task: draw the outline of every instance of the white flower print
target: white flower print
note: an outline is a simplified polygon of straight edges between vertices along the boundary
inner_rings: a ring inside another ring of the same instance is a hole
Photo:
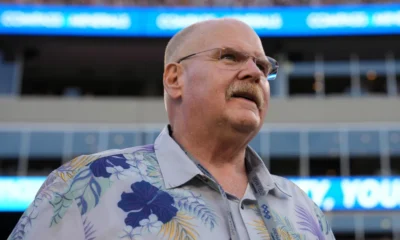
[[[134,168],[133,167],[133,172],[134,170],[135,174],[139,179],[138,181],[142,181],[142,180],[147,182],[151,182],[151,178],[148,175],[147,171],[141,171],[140,169]]]
[[[149,219],[144,219],[139,222],[139,223],[142,227],[142,232],[143,236],[145,234],[151,233],[155,234],[159,232],[160,231],[163,224],[161,221],[158,221],[158,217],[154,214],[149,215]]]
[[[203,199],[202,199],[200,194],[197,194],[193,192],[189,191],[186,191],[188,192],[184,192],[186,193],[184,194],[187,199],[187,201],[189,204],[192,203],[198,203],[204,205],[205,205],[205,203]]]
[[[135,153],[137,154],[124,154],[124,156],[127,160],[127,163],[134,167],[138,168],[139,170],[143,172],[147,170],[146,160],[144,160],[144,158],[143,154],[139,153]]]
[[[113,182],[127,178],[128,176],[132,176],[134,172],[134,170],[131,166],[129,169],[124,169],[123,167],[119,166],[114,166],[110,167],[106,167],[106,171],[111,174],[110,179]]]
[[[119,239],[124,240],[140,240],[144,239],[141,237],[141,227],[137,227],[133,229],[132,226],[126,226],[123,231],[118,235]]]

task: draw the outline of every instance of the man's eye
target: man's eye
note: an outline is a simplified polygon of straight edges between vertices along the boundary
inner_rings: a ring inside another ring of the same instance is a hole
[[[235,61],[237,60],[234,54],[232,54],[226,53],[228,54],[223,54],[221,57],[221,61],[223,59]]]
[[[265,65],[261,64],[257,64],[257,66],[261,72],[262,70],[263,73],[267,72],[267,68],[268,69]]]

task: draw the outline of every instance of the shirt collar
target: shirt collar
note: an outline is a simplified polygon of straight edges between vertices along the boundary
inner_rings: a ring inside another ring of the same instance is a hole
[[[186,183],[196,176],[199,175],[203,175],[201,171],[197,167],[194,162],[190,159],[173,138],[169,135],[169,126],[166,126],[161,132],[157,138],[156,138],[154,146],[157,159],[158,160],[162,176],[163,177],[166,189],[174,188],[182,185]]]
[[[171,189],[183,185],[198,175],[204,176],[204,175],[192,160],[188,156],[174,139],[170,135],[168,124],[161,132],[155,141],[154,147],[164,181],[166,189]],[[247,147],[246,152],[246,160],[253,170],[259,179],[261,184],[265,190],[279,197],[286,197],[291,195],[286,192],[288,192],[285,187],[278,184],[268,170],[262,160],[251,147]]]
[[[246,150],[246,155],[245,157],[248,168],[251,172],[254,172],[255,176],[257,176],[261,184],[265,191],[267,191],[272,194],[279,198],[284,198],[291,197],[288,190],[286,185],[279,184],[276,180],[276,176],[272,175],[267,168],[264,163],[261,157],[249,146],[248,146]],[[255,196],[253,195],[252,200],[255,200]],[[251,180],[251,176],[249,176],[249,183]]]

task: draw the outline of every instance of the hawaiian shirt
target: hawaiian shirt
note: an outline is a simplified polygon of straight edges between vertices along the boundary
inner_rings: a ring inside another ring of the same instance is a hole
[[[110,150],[90,155],[82,155],[54,170],[47,178],[31,204],[21,217],[8,239],[55,239],[82,240],[185,239],[191,240],[202,239],[230,239],[230,234],[224,206],[226,202],[212,182],[185,153],[169,134],[167,125],[152,145],[148,145],[119,150]],[[269,203],[268,214],[272,215],[276,226],[275,232],[282,239],[308,239],[312,240],[335,239],[325,216],[317,206],[299,187],[287,179],[270,174],[261,159],[249,146],[246,151],[246,159],[257,172],[263,187],[268,190],[267,198]],[[259,210],[253,189],[248,186],[243,198],[239,199],[229,194],[228,199],[235,226],[240,239],[272,239],[262,218],[263,212]]]

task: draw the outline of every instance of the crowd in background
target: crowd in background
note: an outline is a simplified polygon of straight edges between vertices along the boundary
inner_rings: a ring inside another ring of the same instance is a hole
[[[387,3],[400,2],[400,0],[0,0],[0,2],[23,4],[54,4],[77,5],[106,5],[129,6],[288,6],[309,5],[313,6],[341,4],[358,4],[381,3]]]

